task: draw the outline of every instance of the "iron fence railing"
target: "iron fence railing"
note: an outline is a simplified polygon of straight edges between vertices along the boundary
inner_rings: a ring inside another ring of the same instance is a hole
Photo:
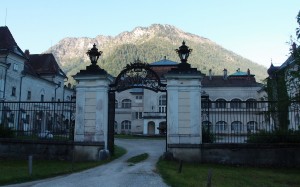
[[[257,143],[264,142],[266,143],[271,142],[289,141],[294,142],[300,141],[300,102],[293,102],[289,101],[285,102],[267,101],[255,101],[253,100],[244,102],[222,101],[221,102],[215,101],[202,100],[202,126],[203,142],[220,143],[248,143],[253,142]]]
[[[6,131],[1,133],[0,138],[34,139],[43,139],[61,141],[73,141],[73,132],[75,121],[75,102],[0,102],[0,131]]]

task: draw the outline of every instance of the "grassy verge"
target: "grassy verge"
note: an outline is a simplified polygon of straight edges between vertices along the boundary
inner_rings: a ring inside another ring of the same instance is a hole
[[[71,161],[46,160],[33,160],[32,171],[31,177],[28,172],[28,161],[24,160],[0,159],[0,185],[8,184],[17,183],[52,177],[64,174],[67,174],[87,169],[104,164],[113,160],[121,156],[126,153],[126,150],[120,147],[115,146],[115,155],[108,160],[103,161],[85,162],[77,162],[71,163]]]
[[[241,167],[207,164],[183,163],[182,168],[182,172],[178,174],[179,162],[161,160],[157,163],[157,167],[159,172],[167,184],[168,183],[171,187],[187,186],[191,187],[195,186],[200,187],[206,187],[207,185],[208,174],[211,170],[211,186],[216,187],[252,187],[256,186],[273,187],[300,187],[300,169],[267,168]]]
[[[130,158],[127,160],[127,162],[135,164],[142,161],[146,160],[148,157],[149,156],[148,153],[144,153]]]

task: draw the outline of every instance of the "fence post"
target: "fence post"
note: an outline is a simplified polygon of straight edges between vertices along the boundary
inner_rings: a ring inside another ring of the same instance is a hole
[[[180,165],[179,166],[178,173],[181,173],[182,169],[182,162],[184,161],[180,160]]]
[[[208,173],[207,183],[207,187],[211,187],[212,171],[211,168]]]
[[[32,155],[29,155],[28,160],[28,168],[29,174],[31,177],[32,173],[32,157],[33,159]]]

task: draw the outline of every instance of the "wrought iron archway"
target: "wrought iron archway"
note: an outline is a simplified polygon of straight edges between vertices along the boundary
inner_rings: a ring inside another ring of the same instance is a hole
[[[137,60],[133,63],[127,64],[126,66],[117,77],[115,80],[115,83],[111,84],[110,87],[111,91],[115,91],[120,92],[128,89],[135,88],[143,88],[151,90],[157,92],[162,91],[162,92],[166,91],[166,84],[161,83],[160,79],[156,72],[155,72],[150,68],[149,64],[141,62],[140,60]]]
[[[108,96],[109,96],[108,108],[108,149],[113,155],[114,151],[114,134],[115,112],[115,92],[121,92],[129,89],[136,88],[142,88],[154,91],[155,92],[166,92],[166,84],[161,83],[160,77],[158,76],[156,72],[151,69],[148,63],[141,62],[140,60],[137,60],[133,63],[127,64],[125,67],[116,78],[113,84],[109,85],[110,88]],[[167,115],[166,118],[167,121]],[[167,146],[167,141],[166,144]]]

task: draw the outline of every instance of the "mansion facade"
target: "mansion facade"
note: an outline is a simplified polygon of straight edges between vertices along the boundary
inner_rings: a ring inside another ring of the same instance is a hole
[[[6,123],[7,126],[20,130],[32,130],[35,123],[39,123],[38,132],[49,130],[53,131],[53,127],[47,127],[48,122],[56,124],[56,120],[64,121],[63,117],[54,117],[57,116],[70,116],[69,113],[62,112],[59,115],[55,110],[60,110],[59,102],[70,101],[75,96],[75,91],[69,86],[64,86],[67,77],[60,67],[52,54],[30,54],[28,50],[22,51],[14,39],[7,26],[0,28],[0,99],[4,102],[41,102],[58,103],[52,112],[54,106],[49,106],[48,112],[41,106],[36,105],[29,110],[21,106],[22,114],[15,110],[10,106],[1,106],[2,113],[0,119],[0,124]],[[258,124],[267,123],[263,120],[259,121],[255,119],[245,118],[241,119],[240,115],[243,111],[247,111],[255,105],[254,103],[266,97],[266,93],[262,89],[263,85],[255,81],[255,75],[250,73],[249,69],[245,71],[237,70],[233,73],[228,72],[225,68],[222,75],[214,75],[211,69],[207,75],[203,75],[201,83],[201,96],[211,102],[207,108],[209,111],[209,118],[204,115],[203,109],[199,113],[202,117],[202,124],[217,132],[232,132],[237,131],[246,133],[250,131],[252,132],[258,129]],[[115,108],[115,133],[155,135],[166,133],[167,119],[166,113],[167,109],[167,92],[155,92],[147,89],[139,88],[136,88],[116,93]],[[160,77],[162,83],[167,83],[164,75],[172,69],[177,67],[178,63],[165,58],[149,64],[150,68]],[[225,117],[218,116],[222,109],[234,109],[234,115],[230,114]]]
[[[256,82],[255,75],[251,74],[249,68],[245,73],[239,69],[230,75],[224,68],[223,75],[214,76],[212,70],[209,70],[209,75],[203,75],[202,82],[201,80],[202,90],[201,97],[208,99],[202,103],[206,102],[210,103],[208,107],[210,118],[206,119],[203,110],[199,111],[199,115],[202,115],[202,124],[210,126],[212,130],[219,132],[227,132],[232,133],[234,130],[245,133],[256,130],[259,123],[264,123],[264,121],[258,121],[251,119],[238,119],[241,112],[256,107],[256,102],[266,97],[266,93],[262,89],[263,87],[261,83]],[[147,89],[137,88],[136,88],[116,93],[115,107],[116,111],[115,120],[115,133],[126,133],[151,135],[164,134],[166,127],[167,93],[165,92],[155,92]],[[179,63],[165,59],[150,64],[151,69],[155,71],[160,76],[162,83],[166,82],[164,76],[167,72],[176,67]],[[229,113],[226,117],[219,117],[220,110],[234,108],[235,110],[233,116],[229,117]]]

